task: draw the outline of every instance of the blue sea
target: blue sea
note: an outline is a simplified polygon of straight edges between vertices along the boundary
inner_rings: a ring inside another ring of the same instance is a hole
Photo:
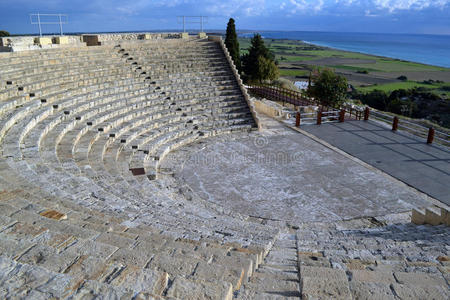
[[[399,34],[361,33],[314,32],[299,31],[261,31],[260,34],[265,38],[284,39],[301,40],[313,44],[344,50],[369,54],[388,57],[450,68],[450,35]],[[253,33],[243,33],[238,36],[253,37]]]

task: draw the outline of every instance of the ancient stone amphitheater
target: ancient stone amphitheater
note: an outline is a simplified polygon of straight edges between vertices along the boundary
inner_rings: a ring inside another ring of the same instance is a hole
[[[210,199],[201,192],[205,189],[191,189],[174,174],[181,158],[209,146],[263,138],[263,143],[275,143],[280,136],[289,141],[301,135],[266,117],[258,116],[220,39],[214,38],[178,38],[172,35],[154,40],[112,39],[94,48],[79,44],[0,54],[0,298],[5,299],[93,298],[116,299],[299,299],[449,299],[450,239],[447,227],[410,224],[411,207],[429,205],[429,199],[348,159],[340,168],[349,172],[366,172],[371,182],[348,181],[363,187],[368,184],[379,185],[379,192],[366,196],[378,199],[363,209],[346,208],[330,213],[344,201],[354,201],[347,196],[327,206],[319,201],[333,198],[331,194],[305,201],[305,206],[279,209],[282,200],[271,198],[244,205],[245,199]],[[326,156],[340,155],[304,137],[298,147],[313,147]],[[190,169],[184,169],[184,178],[199,176],[194,163]],[[215,184],[234,178],[224,170]],[[304,153],[316,153],[309,148]]]

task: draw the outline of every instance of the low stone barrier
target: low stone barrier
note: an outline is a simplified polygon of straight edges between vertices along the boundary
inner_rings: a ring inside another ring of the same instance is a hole
[[[57,36],[51,36],[51,35],[42,37],[36,36],[17,36],[0,38],[0,52],[13,52],[31,50],[35,50],[52,48],[88,46],[105,45],[114,45],[121,41],[153,40],[170,39],[178,39],[182,38],[182,33],[156,33],[144,32],[142,33],[125,33],[91,34]]]
[[[259,100],[257,100],[253,98],[252,101],[257,112],[260,113],[267,115],[273,118],[281,118],[286,120],[290,118],[291,116],[289,112],[285,110],[284,110],[283,106],[280,105],[271,101],[265,99]]]
[[[68,35],[66,36],[46,36],[42,37],[36,36],[20,36],[6,37],[0,38],[0,52],[14,52],[32,50],[48,49],[53,48],[57,48],[71,46],[71,47],[76,46],[86,46],[82,41],[79,35],[70,36],[72,35]]]

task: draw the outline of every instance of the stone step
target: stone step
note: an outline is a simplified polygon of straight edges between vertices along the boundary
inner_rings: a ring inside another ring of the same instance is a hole
[[[417,225],[429,224],[430,225],[437,225],[444,224],[450,227],[450,215],[446,207],[428,207],[424,209],[415,208],[412,210],[411,217],[411,222]]]
[[[12,58],[1,72],[0,147],[2,155],[0,166],[1,207],[4,215],[0,216],[0,255],[11,262],[47,272],[53,278],[63,278],[61,297],[103,295],[130,297],[146,297],[150,295],[164,297],[230,299],[253,275],[265,256],[278,229],[249,221],[243,216],[200,200],[188,200],[162,184],[131,174],[129,162],[134,160],[145,162],[147,154],[162,159],[167,153],[188,143],[214,135],[250,130],[255,124],[247,104],[221,50],[215,42],[196,42],[170,43],[153,49],[143,43],[125,56],[126,49],[107,47],[72,55],[69,50],[39,51]],[[26,292],[44,297],[53,293],[32,285]],[[132,148],[136,145],[148,147],[147,153]],[[30,280],[20,273],[16,280]]]

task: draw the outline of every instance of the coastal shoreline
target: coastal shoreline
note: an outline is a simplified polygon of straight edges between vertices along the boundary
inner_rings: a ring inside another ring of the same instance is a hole
[[[250,37],[254,33],[259,33],[266,39],[279,39],[303,41],[316,45],[327,47],[334,49],[384,57],[435,66],[441,67],[450,68],[450,58],[447,57],[450,52],[450,36],[441,35],[400,34],[362,33],[346,32],[342,33],[330,32],[286,31],[246,31],[240,33],[238,37]]]
[[[270,38],[265,38],[265,43],[274,53],[278,62],[281,77],[294,81],[305,80],[313,69],[319,67],[325,67],[334,69],[336,73],[346,77],[350,84],[359,90],[368,92],[374,89],[380,89],[388,92],[399,89],[409,89],[415,87],[429,88],[441,95],[443,94],[450,99],[450,92],[442,89],[450,82],[450,68],[443,67],[395,58],[333,48],[333,47],[319,45],[312,42],[285,38]],[[239,38],[241,50],[244,54],[250,43],[250,38]],[[407,77],[406,80],[398,79]]]

